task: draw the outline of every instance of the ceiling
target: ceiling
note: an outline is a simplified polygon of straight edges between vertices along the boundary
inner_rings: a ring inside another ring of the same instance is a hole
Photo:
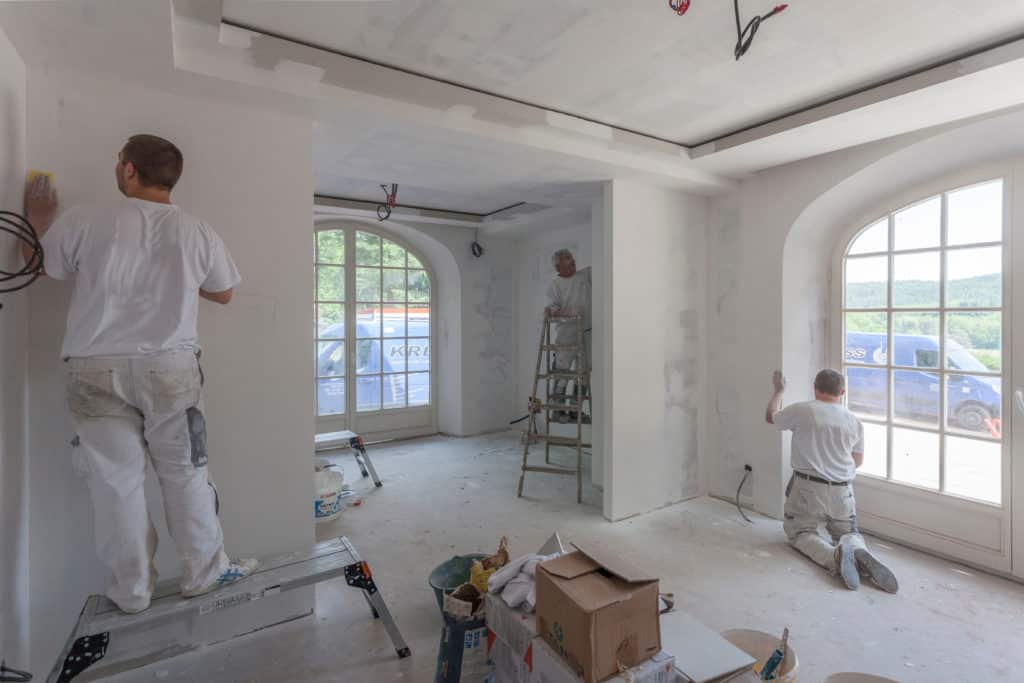
[[[1020,0],[794,0],[787,11],[762,24],[750,52],[739,62],[734,60],[735,25],[732,4],[726,0],[695,0],[686,16],[676,16],[663,0],[522,0],[502,3],[479,0],[416,0],[364,2],[317,2],[225,0],[223,14],[227,21],[436,78],[690,146],[1024,33],[1024,3]],[[771,8],[774,0],[743,0],[740,5],[744,21]]]

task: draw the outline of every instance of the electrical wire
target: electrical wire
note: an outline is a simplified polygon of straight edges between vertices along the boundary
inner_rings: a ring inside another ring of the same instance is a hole
[[[390,217],[392,211],[395,207],[397,202],[397,197],[398,185],[393,183],[389,192],[388,186],[384,184],[379,185],[385,193],[385,203],[378,205],[376,210],[379,222],[382,222]]]
[[[742,478],[739,486],[737,490],[735,502],[738,510],[743,519],[749,523],[753,524],[753,521],[747,517],[740,504],[740,494],[745,483],[748,477],[751,473],[752,469],[749,465],[745,465],[745,473]]]
[[[680,16],[684,15],[689,9],[691,5],[691,0],[668,0],[669,7]]]
[[[11,272],[0,268],[0,293],[10,293],[26,288],[41,276],[44,262],[44,252],[38,233],[32,225],[25,217],[13,212],[5,211],[0,211],[0,231],[12,235],[18,242],[28,245],[31,254],[25,265]],[[25,280],[20,283],[16,280]]]
[[[6,662],[0,660],[0,682],[19,683],[26,683],[32,680],[33,676],[28,672],[10,668],[6,666]]]
[[[734,49],[735,60],[739,60],[749,49],[759,29],[762,22],[786,10],[788,6],[787,4],[781,4],[776,6],[769,12],[763,15],[755,16],[745,27],[741,29],[741,22],[739,8],[739,0],[734,0],[734,6],[737,36],[737,42]]]
[[[475,230],[474,235],[474,240],[471,246],[471,251],[474,257],[479,258],[485,253],[484,247],[478,242],[478,230]]]

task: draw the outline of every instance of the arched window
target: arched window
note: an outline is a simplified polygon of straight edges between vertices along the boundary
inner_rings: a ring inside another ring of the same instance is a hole
[[[354,416],[429,409],[432,403],[431,331],[432,327],[432,279],[423,261],[405,246],[381,234],[353,227],[323,226],[316,230],[315,261],[315,313],[316,403],[318,420],[351,425]]]
[[[1003,399],[1004,183],[1000,178],[927,196],[881,217],[861,229],[850,242],[843,257],[842,362],[847,381],[847,404],[865,423],[865,462],[860,472],[899,483],[997,504],[1001,504],[1002,480],[1001,420]]]

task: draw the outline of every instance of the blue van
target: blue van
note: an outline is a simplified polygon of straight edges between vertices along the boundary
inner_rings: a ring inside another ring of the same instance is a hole
[[[395,323],[386,316],[383,321],[383,347],[380,339],[361,339],[379,333],[370,323],[357,322],[357,338],[368,343],[357,345],[356,374],[356,398],[358,411],[378,410],[382,407],[376,396],[383,396],[383,407],[405,406],[407,391],[409,406],[429,404],[429,318],[408,317],[408,335],[424,337],[406,341],[404,315],[400,323]],[[318,404],[320,415],[337,414],[345,411],[345,378],[337,377],[318,381]],[[317,375],[323,377],[346,371],[343,340],[320,342],[317,357]],[[345,324],[339,323],[326,329],[322,337],[343,336]],[[405,370],[411,373],[424,372],[410,375],[407,388],[405,374],[399,374]],[[400,338],[388,338],[390,334]]]
[[[895,334],[893,365],[922,370],[894,370],[894,384],[897,389],[893,415],[898,419],[916,420],[937,423],[940,409],[939,341],[937,336]],[[971,431],[989,431],[991,419],[1001,417],[1001,378],[950,374],[947,389],[947,424]],[[871,368],[847,367],[848,405],[854,411],[877,415],[887,415],[887,374]],[[885,366],[888,358],[888,339],[885,333],[849,332],[846,338],[846,362]],[[946,350],[949,369],[966,373],[990,371],[966,349],[953,340],[948,340]]]

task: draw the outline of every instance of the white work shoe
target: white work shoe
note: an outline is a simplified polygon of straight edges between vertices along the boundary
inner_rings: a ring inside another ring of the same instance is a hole
[[[231,560],[227,568],[214,580],[208,584],[196,590],[187,592],[182,592],[183,597],[189,598],[200,596],[219,589],[233,584],[251,575],[259,565],[258,560],[251,558],[243,559]]]

